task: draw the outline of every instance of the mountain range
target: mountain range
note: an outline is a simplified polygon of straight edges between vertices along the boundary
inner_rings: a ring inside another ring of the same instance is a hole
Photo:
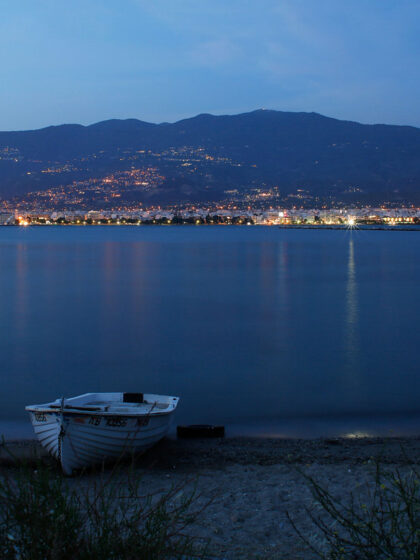
[[[314,196],[348,200],[383,201],[398,200],[416,203],[420,200],[420,129],[415,127],[388,125],[369,125],[334,119],[315,113],[297,113],[268,110],[257,111],[229,116],[200,115],[173,123],[153,124],[134,119],[104,121],[89,126],[75,125],[52,126],[37,130],[10,132],[0,132],[0,196],[4,199],[95,177],[99,178],[133,168],[152,167],[164,177],[156,189],[138,193],[139,199],[149,199],[155,202],[195,200],[218,200],[234,189],[240,193],[255,188],[277,187],[280,194],[285,196],[298,190]]]

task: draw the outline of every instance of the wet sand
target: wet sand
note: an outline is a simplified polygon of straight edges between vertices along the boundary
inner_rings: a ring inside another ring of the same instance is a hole
[[[248,558],[302,560],[313,558],[313,553],[306,551],[287,518],[287,511],[307,536],[318,538],[305,510],[314,506],[311,493],[302,475],[303,471],[345,502],[351,492],[361,495],[366,494],[374,479],[376,458],[380,457],[385,468],[398,468],[403,471],[420,462],[420,437],[409,438],[383,438],[292,440],[239,438],[207,440],[165,440],[138,459],[136,469],[147,493],[159,495],[178,485],[184,495],[196,490],[194,508],[204,508],[191,531],[195,536],[210,540],[213,553],[217,558],[236,559]],[[15,442],[14,456],[29,457],[39,448],[28,442]],[[87,473],[80,478],[72,479],[72,484],[89,484],[97,479],[97,474]],[[0,458],[4,464],[9,462],[5,456],[5,449],[1,449]],[[109,467],[103,475],[113,472]]]

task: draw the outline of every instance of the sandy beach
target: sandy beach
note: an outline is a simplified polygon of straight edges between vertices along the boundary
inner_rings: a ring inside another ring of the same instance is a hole
[[[314,478],[334,495],[346,502],[351,492],[363,497],[374,479],[376,458],[380,457],[385,468],[397,468],[403,471],[420,462],[420,437],[412,438],[390,438],[320,439],[310,440],[239,438],[204,440],[184,440],[166,439],[137,460],[136,469],[146,494],[159,495],[176,486],[180,488],[180,495],[195,491],[194,508],[202,511],[191,529],[193,535],[210,541],[212,554],[217,558],[236,559],[254,558],[306,560],[315,557],[303,545],[288,521],[287,511],[307,536],[318,538],[304,508],[314,506],[312,496],[302,472]],[[9,444],[15,457],[31,456],[40,449],[32,442],[15,442]],[[71,484],[93,484],[99,475],[87,472],[83,476],[71,480]],[[2,447],[0,457],[4,469],[13,464],[6,450]],[[112,468],[107,468],[103,476],[111,476]]]

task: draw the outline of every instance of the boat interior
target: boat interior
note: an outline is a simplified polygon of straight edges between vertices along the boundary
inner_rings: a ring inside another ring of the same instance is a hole
[[[132,393],[88,393],[74,397],[65,399],[57,399],[53,402],[26,407],[27,410],[52,409],[74,410],[90,412],[107,412],[129,414],[151,414],[175,409],[179,400],[178,397],[160,395],[154,394]]]

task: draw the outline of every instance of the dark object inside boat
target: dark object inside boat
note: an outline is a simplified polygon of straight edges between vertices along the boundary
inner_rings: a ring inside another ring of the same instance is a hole
[[[123,402],[128,403],[142,403],[144,402],[143,397],[143,393],[123,393]]]
[[[177,426],[177,434],[178,438],[221,438],[225,436],[225,430],[224,426],[202,425],[190,425],[186,426]]]

